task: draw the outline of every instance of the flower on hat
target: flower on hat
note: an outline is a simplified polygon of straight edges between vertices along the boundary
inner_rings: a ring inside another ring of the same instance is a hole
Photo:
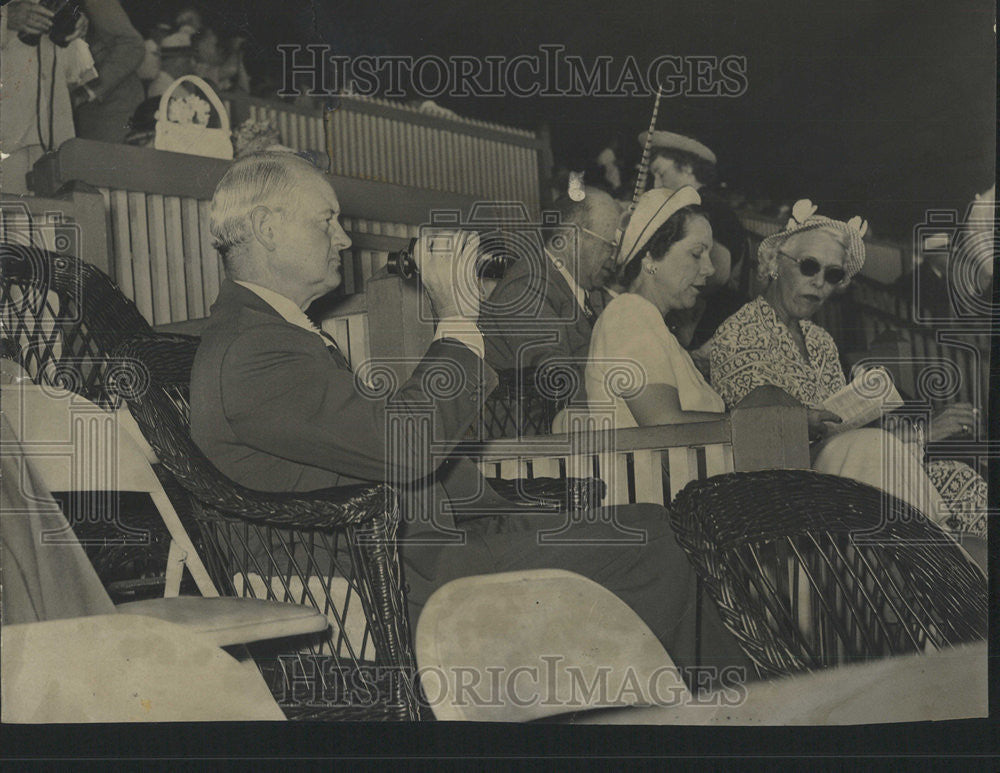
[[[812,203],[810,199],[799,199],[793,206],[791,215],[791,219],[786,226],[786,229],[791,227],[793,221],[798,224],[803,224],[810,217],[817,212],[818,207]]]
[[[849,227],[857,231],[862,238],[864,237],[868,229],[868,222],[859,216],[855,216],[846,222]]]
[[[233,138],[236,156],[240,157],[251,153],[265,150],[272,146],[280,144],[281,140],[279,129],[269,119],[256,120],[247,118],[235,131]]]
[[[857,215],[846,222],[833,219],[816,214],[818,208],[808,199],[800,199],[793,205],[792,214],[784,229],[763,239],[758,248],[758,258],[759,270],[762,276],[770,276],[777,253],[778,246],[795,233],[816,228],[833,227],[848,236],[847,254],[845,269],[849,279],[860,271],[865,261],[865,250],[863,239],[868,229],[867,221]]]

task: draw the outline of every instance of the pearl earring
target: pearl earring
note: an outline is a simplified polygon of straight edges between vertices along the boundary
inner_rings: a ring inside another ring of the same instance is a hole
[[[656,266],[646,265],[645,270],[648,274],[652,275],[656,273]]]

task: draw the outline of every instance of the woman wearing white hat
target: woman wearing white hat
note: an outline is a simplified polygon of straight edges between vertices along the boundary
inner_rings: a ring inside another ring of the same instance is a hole
[[[858,216],[845,223],[818,215],[810,200],[797,201],[785,229],[764,239],[758,250],[759,269],[766,286],[762,295],[751,301],[721,325],[711,341],[711,382],[730,408],[757,388],[771,386],[779,387],[810,408],[810,430],[813,440],[822,441],[829,431],[828,420],[841,420],[819,406],[846,385],[836,345],[828,332],[810,320],[836,289],[844,286],[864,265],[866,223]],[[817,470],[848,477],[879,487],[911,503],[941,525],[985,537],[986,482],[967,465],[949,461],[932,462],[925,467],[897,437],[876,428],[845,431],[813,446],[814,466]],[[948,409],[944,423],[967,413],[962,431],[969,433],[975,422],[973,406],[956,405]]]
[[[619,283],[627,289],[607,305],[594,327],[585,374],[590,416],[611,415],[617,428],[715,420],[726,409],[721,398],[713,391],[664,321],[667,312],[693,307],[714,269],[709,255],[713,244],[712,231],[695,188],[686,186],[674,191],[665,188],[651,189],[640,198],[621,242]]]

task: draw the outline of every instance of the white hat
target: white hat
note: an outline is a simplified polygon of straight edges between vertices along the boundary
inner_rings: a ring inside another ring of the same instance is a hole
[[[666,188],[657,188],[646,192],[640,198],[625,230],[618,255],[618,265],[625,265],[639,252],[669,217],[684,207],[701,204],[701,199],[696,189],[690,186],[683,186],[675,192]]]
[[[673,149],[690,153],[710,163],[717,164],[717,157],[708,147],[694,139],[668,131],[657,130],[653,132],[651,147],[658,148]],[[640,146],[645,147],[647,132],[643,132],[638,136]]]
[[[164,37],[160,43],[160,49],[163,54],[179,53],[191,50],[192,46],[192,37],[189,31],[182,29]]]

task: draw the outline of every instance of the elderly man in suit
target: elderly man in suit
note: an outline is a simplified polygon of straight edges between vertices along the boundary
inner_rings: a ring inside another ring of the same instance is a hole
[[[542,251],[519,255],[484,303],[480,323],[486,337],[486,360],[498,370],[518,369],[524,371],[567,365],[582,373],[588,354],[591,334],[597,313],[591,303],[590,293],[603,287],[612,276],[615,247],[614,237],[621,217],[620,205],[608,194],[593,187],[578,187],[571,198],[568,194],[556,201],[553,209],[558,215],[558,225],[546,232]]]
[[[681,667],[693,664],[695,576],[669,530],[664,509],[650,505],[604,508],[574,522],[565,514],[526,512],[495,495],[470,460],[448,454],[478,415],[484,395],[495,385],[495,372],[482,361],[483,341],[476,325],[479,297],[463,297],[454,288],[474,285],[475,237],[456,232],[442,244],[418,243],[416,256],[423,284],[439,319],[435,339],[411,377],[390,396],[377,396],[361,386],[335,344],[311,323],[304,311],[313,301],[341,284],[339,253],[352,244],[339,222],[339,199],[326,178],[306,161],[286,153],[257,153],[236,161],[220,181],[212,201],[211,228],[227,272],[197,354],[191,376],[191,418],[193,438],[211,461],[230,478],[255,490],[299,492],[365,481],[393,481],[402,492],[404,517],[401,532],[401,549],[412,623],[432,591],[454,578],[476,574],[539,568],[561,568],[584,574],[618,595],[644,619]],[[702,652],[708,662],[728,666],[740,658],[712,611],[702,621]],[[429,375],[437,366],[451,369],[455,388],[444,393]],[[399,424],[408,430],[386,442]]]
[[[517,371],[515,380],[552,401],[584,400],[583,375],[590,346],[590,336],[599,312],[591,303],[591,293],[604,287],[614,272],[615,234],[621,218],[621,207],[609,194],[595,188],[578,185],[554,203],[555,227],[540,229],[543,240],[538,251],[526,250],[510,266],[483,306],[480,324],[486,336],[486,361],[498,370]],[[522,419],[516,431],[529,433],[551,422],[545,403],[536,399],[521,403]],[[561,431],[561,419],[557,415],[555,424]],[[510,425],[505,431],[510,434],[516,429]]]

